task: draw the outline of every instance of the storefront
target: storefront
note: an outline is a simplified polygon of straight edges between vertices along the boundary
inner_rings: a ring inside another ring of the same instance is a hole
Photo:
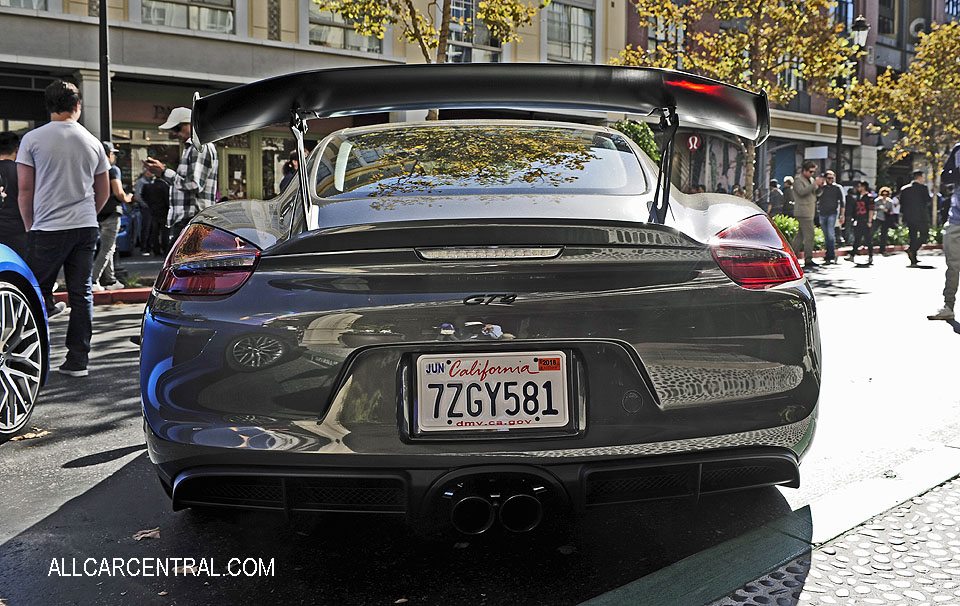
[[[176,168],[181,154],[181,146],[175,135],[157,128],[175,106],[190,106],[196,88],[178,85],[164,85],[115,80],[113,94],[113,140],[119,151],[117,163],[121,170],[125,186],[130,188],[140,175],[142,163],[148,156],[159,160],[172,168]],[[218,188],[221,199],[268,199],[277,195],[279,183],[283,177],[282,167],[296,148],[296,143],[289,130],[283,127],[274,127],[228,138],[216,143],[219,163]],[[345,117],[310,121],[305,145],[309,149],[330,132],[360,123],[369,124],[388,121],[388,114],[373,114],[355,118]],[[210,89],[198,89],[202,96],[216,91]]]

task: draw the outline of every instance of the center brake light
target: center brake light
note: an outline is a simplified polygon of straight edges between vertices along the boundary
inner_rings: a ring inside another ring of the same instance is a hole
[[[712,252],[718,264],[725,274],[742,287],[750,289],[764,289],[803,278],[803,273],[798,259],[786,241],[767,215],[759,214],[748,218],[720,232],[711,240]]]
[[[252,274],[260,258],[260,249],[244,239],[217,228],[201,223],[196,223],[188,226],[178,238],[167,257],[157,281],[156,291],[166,294],[190,296],[217,296],[230,294],[238,290]]]

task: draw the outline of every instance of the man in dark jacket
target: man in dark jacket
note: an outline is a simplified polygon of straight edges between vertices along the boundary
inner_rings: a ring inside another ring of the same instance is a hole
[[[910,261],[910,266],[914,267],[918,265],[917,253],[927,237],[929,228],[929,206],[931,198],[930,194],[924,183],[924,171],[914,171],[912,175],[914,181],[900,189],[901,216],[909,231],[909,242],[908,254]]]
[[[769,183],[769,188],[767,196],[767,201],[766,208],[768,215],[772,217],[783,213],[783,194],[780,189],[778,179],[771,179]]]
[[[824,264],[836,264],[836,257],[835,253],[836,239],[835,228],[837,224],[838,216],[844,217],[842,202],[844,193],[841,187],[835,183],[835,173],[829,169],[825,174],[825,183],[818,198],[818,210],[820,226],[823,232],[826,250]]]

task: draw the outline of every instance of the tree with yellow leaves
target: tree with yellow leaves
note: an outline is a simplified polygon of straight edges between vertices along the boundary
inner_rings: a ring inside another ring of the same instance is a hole
[[[863,116],[873,116],[876,121],[867,128],[886,134],[899,130],[899,137],[888,154],[894,162],[911,153],[933,174],[934,193],[938,190],[940,171],[952,146],[960,140],[960,22],[940,25],[933,24],[929,33],[921,34],[916,56],[910,64],[907,72],[899,75],[890,70],[880,73],[875,83],[863,82],[856,87],[846,107],[848,111]],[[936,225],[936,209],[934,204],[932,221]]]
[[[832,12],[836,4],[831,0],[643,0],[632,0],[642,27],[652,27],[667,34],[667,40],[650,52],[628,46],[610,63],[679,69],[739,86],[755,92],[765,90],[771,103],[786,105],[797,93],[788,83],[794,77],[803,79],[808,90],[836,97],[835,82],[851,77],[856,49],[843,33],[843,26],[835,21]],[[745,177],[748,194],[752,195],[756,156],[754,146],[740,142],[746,161]],[[719,23],[719,28],[704,27],[705,23]]]
[[[417,46],[427,63],[445,63],[451,23],[458,23],[467,35],[471,35],[477,24],[469,18],[454,19],[452,15],[452,0],[430,0],[422,11],[413,0],[313,0],[321,11],[328,11],[339,14],[350,23],[358,34],[383,38],[388,24],[398,28],[398,38]],[[491,37],[503,43],[519,40],[518,29],[530,24],[537,10],[548,5],[550,0],[542,0],[538,6],[531,6],[520,0],[480,0],[477,4],[476,19],[488,30]]]

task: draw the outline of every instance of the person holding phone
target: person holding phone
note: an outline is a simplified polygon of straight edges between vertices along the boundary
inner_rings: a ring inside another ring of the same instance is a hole
[[[171,131],[180,140],[184,147],[177,170],[172,170],[156,159],[149,157],[144,161],[144,167],[156,176],[170,184],[170,204],[166,223],[170,228],[170,239],[176,239],[182,230],[196,213],[217,202],[217,183],[218,157],[216,149],[212,143],[196,148],[191,141],[191,109],[184,107],[177,107],[172,110],[167,119],[159,128]]]

